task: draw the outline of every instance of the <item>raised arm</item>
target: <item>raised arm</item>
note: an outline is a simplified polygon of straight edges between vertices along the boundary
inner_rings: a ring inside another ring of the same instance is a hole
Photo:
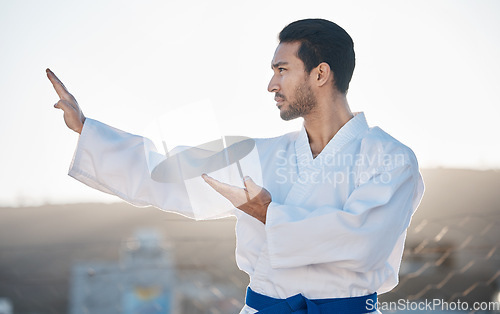
[[[64,85],[51,70],[47,68],[46,71],[47,76],[54,88],[60,99],[53,107],[63,110],[64,114],[63,116],[66,124],[70,129],[80,134],[81,134],[82,128],[86,118],[85,117],[75,98],[67,89]]]
[[[64,111],[64,119],[67,127],[80,134],[77,147],[69,171],[69,175],[92,188],[115,195],[136,206],[154,206],[164,210],[176,212],[195,219],[211,219],[232,215],[234,211],[232,204],[214,191],[200,176],[204,171],[220,178],[226,178],[236,171],[229,171],[229,167],[236,168],[235,164],[227,164],[226,157],[238,158],[238,165],[245,160],[254,168],[260,170],[258,159],[257,151],[252,142],[242,141],[253,145],[237,145],[232,149],[225,150],[218,153],[195,148],[189,150],[185,147],[177,150],[186,152],[178,155],[175,148],[173,154],[168,157],[158,153],[152,141],[147,138],[122,131],[90,118],[86,119],[75,98],[53,72],[47,69],[46,73],[60,99],[54,106]],[[240,148],[247,152],[243,155],[238,153]],[[254,173],[248,169],[249,174]]]

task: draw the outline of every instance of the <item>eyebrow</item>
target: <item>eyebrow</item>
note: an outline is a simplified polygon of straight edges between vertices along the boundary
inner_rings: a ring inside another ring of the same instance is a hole
[[[284,61],[280,61],[276,63],[271,65],[271,68],[274,69],[283,65],[287,65],[289,63]]]

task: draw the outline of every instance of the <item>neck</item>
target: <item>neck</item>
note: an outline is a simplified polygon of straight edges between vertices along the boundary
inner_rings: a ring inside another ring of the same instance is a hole
[[[317,156],[334,136],[353,116],[348,104],[345,94],[337,93],[327,99],[323,98],[317,98],[326,100],[322,102],[318,101],[316,108],[306,116],[304,118],[304,126],[307,132],[313,157]]]

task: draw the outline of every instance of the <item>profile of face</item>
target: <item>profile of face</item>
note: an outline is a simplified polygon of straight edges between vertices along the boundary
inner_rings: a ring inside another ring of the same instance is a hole
[[[317,102],[309,80],[310,76],[305,70],[304,64],[297,54],[300,44],[299,42],[286,42],[279,44],[275,52],[272,62],[273,75],[268,86],[268,91],[275,94],[275,98],[276,104],[280,111],[280,115],[283,120],[291,120],[300,117],[304,117],[310,113],[315,107]]]

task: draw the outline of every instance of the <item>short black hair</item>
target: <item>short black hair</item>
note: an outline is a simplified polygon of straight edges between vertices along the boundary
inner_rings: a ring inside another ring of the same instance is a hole
[[[306,72],[309,73],[322,62],[326,62],[333,71],[335,80],[335,87],[342,93],[347,93],[354,69],[355,63],[354,43],[348,33],[338,25],[333,22],[323,19],[305,19],[293,22],[288,25],[280,32],[279,37],[280,43],[293,42],[300,42],[301,45],[298,51],[298,56],[304,63]]]

